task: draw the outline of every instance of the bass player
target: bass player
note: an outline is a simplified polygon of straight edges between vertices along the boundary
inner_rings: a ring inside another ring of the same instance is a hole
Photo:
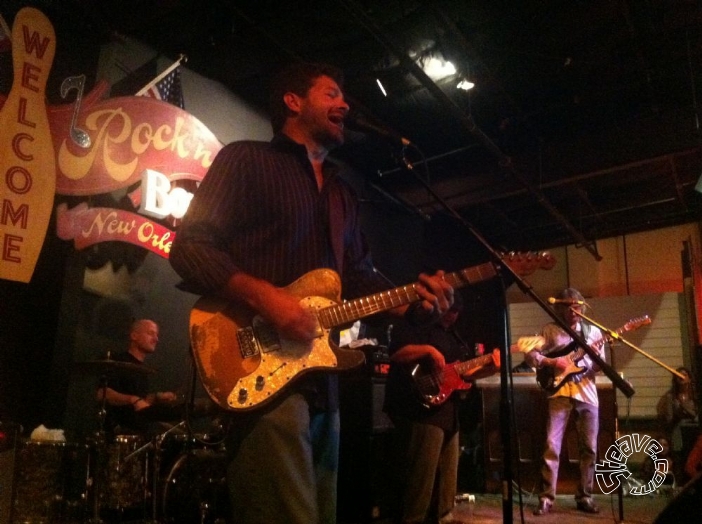
[[[569,375],[548,398],[548,418],[545,447],[542,462],[538,507],[534,511],[535,516],[549,513],[555,501],[561,446],[570,415],[575,414],[578,439],[580,478],[575,498],[577,510],[587,513],[598,513],[599,509],[592,496],[596,458],[599,423],[599,407],[595,376],[599,368],[586,353],[577,363],[580,372]],[[588,345],[604,359],[605,355],[602,332],[596,327],[584,322],[577,312],[584,312],[585,302],[580,292],[573,288],[567,288],[558,295],[555,306],[556,312],[570,328],[582,337]],[[568,356],[562,354],[562,349],[572,342],[571,337],[555,323],[549,323],[543,327],[541,336],[546,340],[541,349],[529,351],[525,356],[525,362],[539,370],[549,368],[556,374],[560,374],[572,364]]]
[[[463,306],[462,295],[458,291],[454,297],[454,304],[435,324],[417,327],[396,323],[390,348],[391,362],[385,394],[384,408],[394,425],[394,487],[396,491],[393,521],[399,524],[447,522],[456,497],[459,456],[459,396],[448,394],[433,402],[429,394],[433,377],[438,377],[436,384],[451,383],[452,377],[446,374],[454,371],[455,363],[467,357],[475,357],[457,333],[455,325]],[[468,369],[460,369],[456,378],[460,389],[468,389],[471,383],[463,381],[485,377],[499,371],[499,351],[495,350],[494,354],[468,360],[466,364],[476,363]]]

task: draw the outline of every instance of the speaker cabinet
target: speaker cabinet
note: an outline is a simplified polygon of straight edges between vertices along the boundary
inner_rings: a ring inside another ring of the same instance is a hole
[[[512,440],[513,462],[512,466],[515,476],[519,467],[523,488],[530,491],[536,488],[540,480],[540,469],[546,434],[548,411],[546,393],[538,387],[534,374],[526,376],[514,376],[514,411],[517,415],[517,419],[512,421],[515,425],[517,438]],[[491,493],[499,493],[502,487],[501,480],[504,467],[500,418],[501,394],[499,376],[476,381],[482,392],[483,408],[486,484],[486,490]],[[577,437],[574,420],[571,415],[564,439],[560,460],[558,483],[558,494],[576,493],[579,478],[579,459]],[[615,440],[615,418],[614,391],[612,383],[605,377],[597,377],[597,384],[599,403],[598,461],[602,458],[607,449]]]
[[[389,516],[392,500],[390,489],[391,479],[392,423],[382,409],[384,399],[386,378],[367,370],[340,378],[341,433],[338,496],[338,520],[340,524],[366,522]]]
[[[654,524],[678,524],[682,522],[690,522],[692,516],[702,514],[702,475],[698,475],[684,486],[680,491],[654,520]]]

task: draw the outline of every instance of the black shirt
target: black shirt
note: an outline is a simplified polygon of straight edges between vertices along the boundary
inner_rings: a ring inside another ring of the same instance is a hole
[[[428,407],[424,406],[416,389],[411,376],[411,370],[417,364],[399,364],[392,361],[386,386],[384,409],[391,417],[398,416],[415,421],[434,425],[449,431],[457,430],[457,401],[454,395],[438,406]],[[415,327],[403,322],[396,325],[393,334],[393,338],[389,351],[391,355],[407,344],[430,344],[440,351],[444,355],[446,364],[465,359],[467,349],[451,328],[447,329],[437,323],[426,326]],[[429,369],[431,363],[427,357],[427,362],[420,362]]]
[[[116,368],[107,375],[107,387],[123,394],[145,397],[149,394],[149,384],[147,374],[132,370]],[[106,409],[106,423],[105,428],[108,434],[117,432],[122,433],[141,432],[145,430],[144,420],[136,414],[133,405],[113,406],[107,404]],[[130,363],[141,367],[143,363],[127,352],[117,354],[112,357],[113,361]]]

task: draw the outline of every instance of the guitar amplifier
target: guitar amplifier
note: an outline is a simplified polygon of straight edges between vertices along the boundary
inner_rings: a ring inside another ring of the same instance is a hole
[[[377,378],[384,378],[388,375],[390,366],[390,357],[387,351],[387,348],[383,346],[375,346],[372,351],[366,351],[367,365],[372,375]]]

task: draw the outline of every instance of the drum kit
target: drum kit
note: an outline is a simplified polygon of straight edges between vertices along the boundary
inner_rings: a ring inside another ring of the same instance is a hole
[[[148,435],[126,434],[107,435],[104,428],[105,416],[105,402],[103,397],[98,414],[99,428],[84,444],[62,442],[17,439],[14,455],[14,477],[10,517],[6,522],[0,514],[0,523],[74,523],[105,524],[135,522],[154,524],[186,523],[225,524],[229,519],[225,453],[223,443],[224,431],[212,412],[196,402],[182,403],[181,422],[158,425],[161,431]],[[116,369],[137,373],[151,373],[148,367],[106,359],[77,364],[80,372],[101,374],[101,384],[107,374]],[[192,420],[198,416],[202,432],[194,431]]]

